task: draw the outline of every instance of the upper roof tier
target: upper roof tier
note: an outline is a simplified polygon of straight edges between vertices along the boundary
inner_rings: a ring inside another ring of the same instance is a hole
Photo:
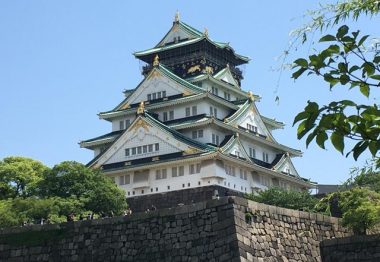
[[[188,77],[188,71],[192,72],[191,68],[198,65],[200,67],[209,67],[214,73],[225,67],[228,63],[231,71],[236,79],[239,81],[243,78],[240,71],[236,66],[247,63],[250,59],[248,57],[237,54],[231,46],[227,43],[218,42],[210,39],[206,28],[203,33],[187,24],[179,20],[179,16],[176,15],[175,21],[170,29],[154,48],[136,52],[134,53],[135,57],[151,65],[157,55],[159,56],[161,62],[170,67],[175,73],[181,77]],[[149,66],[145,69],[145,73],[150,70]]]

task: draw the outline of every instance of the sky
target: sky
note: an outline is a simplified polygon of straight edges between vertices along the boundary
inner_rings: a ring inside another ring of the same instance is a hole
[[[360,97],[357,93],[341,88],[330,92],[328,86],[316,78],[304,77],[296,81],[291,79],[291,70],[280,73],[277,69],[281,63],[278,59],[290,43],[289,32],[305,23],[308,19],[304,15],[307,10],[318,8],[318,2],[301,0],[271,1],[248,0],[244,1],[175,1],[49,1],[45,0],[19,1],[0,1],[0,159],[9,156],[24,156],[39,160],[50,167],[66,159],[86,163],[93,158],[92,151],[80,148],[77,142],[110,132],[111,124],[104,120],[99,120],[97,114],[111,109],[123,99],[122,90],[135,88],[142,79],[139,62],[131,53],[153,47],[170,29],[175,13],[179,11],[181,20],[203,32],[206,27],[211,38],[217,41],[229,42],[237,53],[250,57],[252,61],[244,67],[243,88],[263,97],[257,105],[261,114],[284,122],[287,126],[282,130],[274,131],[274,136],[281,143],[303,151],[303,157],[293,159],[300,175],[322,184],[341,183],[349,177],[350,168],[362,165],[369,155],[363,155],[356,163],[352,157],[344,157],[329,145],[323,150],[313,143],[306,149],[304,140],[299,141],[296,137],[296,127],[292,127],[294,116],[303,109],[309,99],[321,103],[349,96],[352,100]],[[378,24],[378,19],[374,17],[372,22],[361,20],[350,28],[364,28],[365,33],[377,32],[371,24]],[[312,53],[312,45],[306,45],[290,55],[296,58]],[[275,102],[276,95],[281,99]]]

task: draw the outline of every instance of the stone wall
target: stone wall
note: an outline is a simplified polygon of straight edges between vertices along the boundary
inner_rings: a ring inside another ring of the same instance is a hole
[[[320,245],[321,255],[323,262],[356,261],[380,261],[380,236],[378,233],[377,235],[359,236],[354,236],[336,239],[331,239],[322,241]]]
[[[351,233],[346,229],[342,227],[340,219],[319,214],[293,210],[271,206],[255,202],[240,198],[235,198],[235,224],[241,261],[311,261],[321,261],[319,246],[319,242],[325,239],[348,236]]]
[[[135,213],[128,217],[118,217],[106,219],[72,222],[52,225],[24,227],[0,230],[0,261],[320,261],[319,248],[319,240],[346,235],[346,230],[341,227],[338,219],[319,215],[273,207],[256,203],[237,197],[222,197],[222,198],[169,209],[163,209],[147,213]]]
[[[236,191],[223,187],[213,185],[215,186],[207,186],[195,188],[192,188],[168,192],[141,196],[131,197],[127,199],[128,204],[134,212],[140,212],[144,211],[148,208],[151,209],[152,204],[159,209],[175,207],[179,205],[188,205],[199,202],[211,200],[214,196],[216,192],[222,197],[227,195],[230,196],[238,196],[243,197],[243,193]]]

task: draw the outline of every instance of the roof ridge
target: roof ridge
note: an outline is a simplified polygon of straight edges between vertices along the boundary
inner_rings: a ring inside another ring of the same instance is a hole
[[[203,33],[197,29],[191,26],[184,22],[180,21],[179,20],[179,24],[184,27],[191,32],[196,34],[198,36],[203,36]]]

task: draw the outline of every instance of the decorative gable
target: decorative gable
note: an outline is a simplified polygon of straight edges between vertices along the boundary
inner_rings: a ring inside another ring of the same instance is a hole
[[[299,175],[294,166],[289,155],[290,154],[284,154],[282,158],[279,161],[272,169],[279,172],[287,174],[293,176],[299,177]]]
[[[185,86],[176,81],[169,77],[163,72],[159,68],[155,67],[143,81],[139,85],[136,89],[116,110],[127,109],[132,104],[140,103],[142,101],[146,101],[158,99],[164,99],[171,96],[183,94],[185,95],[189,95],[197,93],[195,90]]]
[[[219,80],[223,81],[236,87],[240,88],[239,84],[233,76],[230,70],[228,64],[227,67],[221,70],[213,76],[215,78]]]
[[[137,159],[170,154],[179,152],[192,153],[192,154],[202,152],[200,149],[193,147],[186,143],[177,139],[169,132],[162,129],[144,117],[139,116],[133,123],[99,158],[96,162],[95,167],[98,167],[107,164],[117,163]]]
[[[241,159],[245,159],[247,161],[251,162],[250,158],[246,151],[245,150],[243,145],[242,145],[240,140],[238,134],[234,136],[233,136],[227,141],[225,145],[223,145],[221,149],[224,154],[233,156]]]
[[[161,47],[169,44],[173,44],[177,43],[181,41],[188,40],[194,38],[190,33],[186,31],[177,24],[174,24],[172,28],[170,30],[165,36],[157,45],[156,47]]]
[[[247,130],[247,132],[250,132],[259,136],[262,136],[271,141],[276,142],[269,130],[264,123],[255,105],[251,100],[247,100],[246,104],[241,105],[239,109],[231,116],[225,119],[224,122],[228,124],[241,127]]]

